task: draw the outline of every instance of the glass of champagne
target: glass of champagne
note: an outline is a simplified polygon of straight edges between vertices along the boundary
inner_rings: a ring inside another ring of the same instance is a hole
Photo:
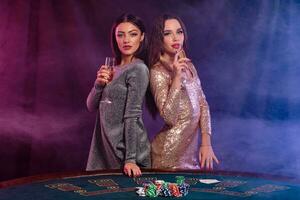
[[[106,57],[105,60],[105,65],[110,72],[110,76],[108,80],[110,82],[113,78],[113,69],[115,65],[115,58],[113,57]]]
[[[182,79],[181,77],[182,86],[186,86],[185,85],[187,81],[187,74],[186,70],[188,69],[184,69],[183,71],[182,69]],[[184,50],[182,50],[184,49],[180,50],[178,57],[178,59],[182,58],[186,58],[186,55]]]
[[[106,57],[105,60],[105,65],[106,67],[110,72],[108,80],[108,83],[112,81],[113,77],[113,69],[115,65],[115,58],[113,57]],[[100,102],[109,103],[107,104],[113,103],[108,99],[107,95],[104,100],[103,100]]]

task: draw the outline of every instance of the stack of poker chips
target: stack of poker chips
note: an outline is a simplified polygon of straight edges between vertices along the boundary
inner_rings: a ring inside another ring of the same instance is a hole
[[[154,182],[150,182],[144,183],[144,187],[137,187],[137,189],[136,193],[140,196],[157,197],[157,196],[168,197],[179,197],[186,196],[188,193],[190,185],[184,182],[184,180],[185,180],[183,176],[176,176],[176,183],[172,183],[166,182],[162,180],[157,180]]]

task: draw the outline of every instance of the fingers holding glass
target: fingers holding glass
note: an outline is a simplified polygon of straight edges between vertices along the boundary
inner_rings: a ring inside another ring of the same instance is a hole
[[[115,63],[116,62],[114,57],[106,57],[105,60],[105,64],[106,68],[109,73],[108,81],[110,82],[113,78],[114,69]]]
[[[97,73],[97,81],[102,85],[104,85],[110,82],[113,78],[114,69],[115,63],[115,58],[113,57],[106,57],[105,60],[105,64],[101,66]]]
[[[185,53],[183,49],[180,50],[176,52],[174,61],[173,65],[175,69],[175,73],[179,76],[180,76],[181,82],[181,86],[184,87],[186,83],[188,78],[187,73],[187,72],[189,69],[188,62],[190,62],[190,59],[187,58]]]
[[[102,65],[100,69],[99,69],[97,73],[97,77],[96,81],[99,85],[103,86],[109,82],[111,78],[112,75],[110,74],[113,73],[109,71],[105,65]]]
[[[97,78],[102,85],[106,85],[113,80],[113,76],[115,63],[115,58],[111,57],[106,57],[105,61],[105,65],[102,65],[99,71],[98,70]],[[102,98],[104,99],[100,101],[103,103],[110,104],[113,102],[109,99],[109,92],[107,92],[107,95]]]
[[[180,62],[182,63],[176,62],[174,65],[176,76],[180,77],[181,83],[183,87],[185,85],[188,78],[187,75],[188,66],[186,62]]]

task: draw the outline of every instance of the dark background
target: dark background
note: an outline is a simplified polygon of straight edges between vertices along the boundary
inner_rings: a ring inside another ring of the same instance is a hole
[[[291,0],[157,0],[0,0],[0,181],[18,177],[53,172],[78,171],[85,169],[96,113],[88,113],[84,103],[93,84],[98,65],[104,63],[104,57],[111,55],[110,44],[110,29],[115,18],[124,12],[130,12],[143,18],[149,29],[154,17],[165,12],[175,13],[181,17],[187,26],[189,38],[189,56],[197,67],[207,99],[211,108],[213,127],[213,143],[215,152],[221,162],[215,169],[267,173],[300,177],[300,95],[299,91],[300,79],[300,1]],[[144,118],[151,139],[159,129],[161,124],[160,120],[153,120],[145,109]]]

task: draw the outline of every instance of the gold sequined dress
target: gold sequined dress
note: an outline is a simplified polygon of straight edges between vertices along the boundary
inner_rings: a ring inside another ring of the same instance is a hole
[[[164,120],[165,124],[161,131],[157,134],[151,144],[152,152],[152,167],[166,169],[166,168],[179,169],[200,169],[198,156],[199,152],[200,141],[199,126],[201,129],[202,134],[211,134],[211,127],[209,107],[205,98],[197,72],[193,65],[190,63],[189,67],[193,75],[193,77],[184,84],[181,89],[176,88],[171,86],[172,80],[172,72],[166,63],[162,62],[158,62],[150,71],[150,85],[155,101],[157,107],[161,116]]]

